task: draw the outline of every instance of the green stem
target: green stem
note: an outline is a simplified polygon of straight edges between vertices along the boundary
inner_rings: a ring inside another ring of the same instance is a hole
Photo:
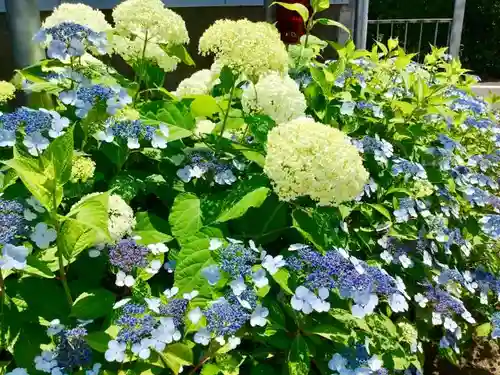
[[[71,295],[71,291],[67,282],[66,273],[64,268],[64,264],[62,251],[58,248],[58,256],[59,270],[61,282],[66,295],[67,300],[70,307],[73,305],[73,300]]]
[[[229,113],[231,109],[232,99],[233,101],[234,92],[236,85],[236,79],[232,86],[229,95],[229,100],[227,109],[224,115],[224,117],[221,129],[220,136],[222,138],[224,133],[228,118],[229,118]]]
[[[5,293],[5,285],[1,269],[0,272],[0,353],[5,347],[5,343],[6,345],[5,339],[6,335],[4,329],[5,329],[4,318]]]
[[[202,367],[204,363],[208,361],[211,358],[208,356],[205,357],[200,360],[200,361],[189,374],[189,375],[193,375]]]
[[[138,75],[139,81],[138,79],[139,88],[134,97],[134,107],[136,102],[138,98],[141,91],[140,90],[140,86],[143,80],[143,76],[144,74],[143,70],[145,61],[145,57],[148,40],[148,30],[146,30],[145,33],[144,43],[141,56],[140,65],[140,74]],[[137,81],[137,77],[136,75],[136,79]]]

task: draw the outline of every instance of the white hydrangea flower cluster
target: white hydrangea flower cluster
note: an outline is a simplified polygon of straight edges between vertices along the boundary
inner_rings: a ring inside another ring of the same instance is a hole
[[[70,22],[89,27],[89,28],[95,32],[106,32],[111,30],[112,26],[106,21],[105,16],[102,12],[84,4],[79,3],[75,4],[62,4],[56,8],[50,16],[46,18],[42,26],[45,29],[58,25],[64,22]]]
[[[264,171],[273,182],[275,191],[283,201],[289,201],[302,196],[309,196],[323,206],[337,205],[343,202],[353,200],[363,189],[369,177],[369,173],[364,168],[362,159],[358,151],[349,141],[347,136],[338,130],[316,122],[311,118],[302,117],[290,122],[279,125],[270,131],[268,137],[268,152],[266,158]]]
[[[295,81],[287,75],[284,76],[276,72],[272,72],[261,77],[256,85],[250,83],[244,90],[242,98],[242,103],[243,109],[246,113],[250,113],[254,112],[263,113],[269,116],[278,124],[293,120],[304,115],[307,105],[306,100]]]
[[[109,197],[108,216],[109,214],[108,228],[111,238],[116,241],[126,236],[131,234],[136,224],[136,220],[132,208],[118,195],[112,195]]]
[[[179,98],[189,97],[195,95],[208,95],[217,79],[217,75],[212,71],[208,69],[204,69],[194,73],[194,74],[180,82],[176,90],[173,94]]]
[[[236,21],[225,19],[217,21],[204,32],[199,43],[199,50],[202,55],[214,54],[217,60],[221,65],[229,67],[238,72],[242,73],[255,82],[262,75],[271,71],[286,72],[288,68],[288,55],[284,44],[280,38],[280,34],[274,26],[265,22],[252,22],[246,19]]]
[[[116,34],[113,38],[113,46],[116,52],[129,62],[140,58],[144,54],[145,58],[154,62],[161,68],[167,72],[175,70],[179,59],[169,55],[162,47],[167,47],[189,43],[188,33],[184,20],[175,12],[165,7],[161,0],[126,0],[113,10],[113,16]],[[146,41],[146,49],[143,48]]]

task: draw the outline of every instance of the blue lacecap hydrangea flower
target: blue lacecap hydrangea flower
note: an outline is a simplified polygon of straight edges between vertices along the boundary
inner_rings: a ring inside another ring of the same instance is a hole
[[[111,265],[118,267],[122,271],[129,274],[135,267],[140,268],[146,267],[148,263],[147,258],[149,251],[147,247],[137,244],[135,240],[128,238],[130,239],[124,239],[113,245],[109,246],[109,257]]]
[[[250,275],[252,266],[254,265],[257,259],[256,254],[252,249],[246,247],[242,244],[238,243],[230,243],[228,246],[221,250],[220,255],[220,261],[221,269],[231,275],[234,280],[242,276]]]
[[[127,303],[122,309],[121,314],[115,323],[121,328],[117,336],[117,341],[127,343],[136,343],[149,336],[155,327],[156,323],[156,319],[151,315],[145,313],[146,306],[132,303]]]
[[[421,164],[414,162],[401,158],[393,158],[392,174],[395,176],[404,175],[405,180],[414,179],[427,179],[427,175],[425,170]]]
[[[58,340],[59,342],[57,346],[55,359],[57,362],[58,367],[65,371],[71,372],[76,368],[89,366],[92,362],[92,350],[85,339],[87,332],[85,328],[81,327],[70,329],[65,329],[58,334]]]
[[[492,238],[496,240],[500,239],[500,215],[486,215],[480,221],[482,224],[482,230]]]
[[[170,299],[167,303],[161,306],[159,310],[161,315],[164,316],[173,318],[176,328],[180,328],[183,325],[184,317],[189,301],[186,299]]]
[[[47,57],[64,61],[70,58],[83,56],[89,47],[94,51],[101,55],[106,53],[107,39],[106,33],[102,32],[95,32],[86,26],[70,22],[63,22],[55,26],[48,28],[43,28],[35,35],[34,40],[40,43],[44,43],[48,41]]]
[[[5,200],[0,197],[0,245],[10,244],[14,244],[18,238],[28,230],[28,226],[23,214],[24,210],[23,205],[16,201],[10,200]]]
[[[207,309],[203,313],[207,320],[207,329],[217,336],[233,336],[250,318],[250,314],[239,304],[231,303],[225,299],[221,299],[216,301]]]

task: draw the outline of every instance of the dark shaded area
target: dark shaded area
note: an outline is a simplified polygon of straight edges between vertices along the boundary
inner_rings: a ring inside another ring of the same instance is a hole
[[[175,88],[180,81],[200,69],[209,68],[213,60],[212,57],[203,57],[198,54],[197,48],[198,42],[203,32],[216,20],[225,18],[232,19],[237,19],[246,18],[252,21],[261,21],[265,20],[265,8],[262,6],[232,6],[228,7],[198,7],[175,8],[174,10],[183,17],[186,23],[191,41],[188,47],[189,52],[197,64],[195,67],[190,67],[180,64],[177,70],[167,75],[165,85],[169,89]],[[7,27],[6,17],[5,13],[0,13],[0,80],[11,80],[15,68],[13,60],[11,41]],[[336,40],[338,32],[337,28],[322,26],[318,26],[314,31],[316,35],[329,40]],[[337,20],[339,16],[340,6],[333,6],[326,12],[322,13],[322,16]],[[113,58],[113,65],[121,72],[125,74],[129,73],[132,74],[129,68],[118,58]],[[111,11],[106,9],[105,14],[109,22],[112,24]],[[42,20],[50,14],[50,12],[41,12]]]
[[[462,38],[461,58],[465,66],[481,76],[483,80],[500,79],[500,45],[498,41],[500,37],[500,0],[467,0],[464,28]],[[404,0],[370,0],[370,19],[405,18],[453,18],[453,0],[414,0],[410,1]],[[415,46],[418,42],[419,26],[414,24],[409,30],[409,39],[411,38],[408,48],[411,52],[415,52]],[[434,25],[426,25],[424,28],[423,47],[434,40]],[[439,32],[438,45],[445,45],[447,28],[443,25]],[[393,31],[393,35],[402,37],[404,33],[404,24]],[[375,26],[369,25],[369,40],[374,40],[376,33]],[[390,26],[384,26],[382,33],[387,37],[390,33]]]

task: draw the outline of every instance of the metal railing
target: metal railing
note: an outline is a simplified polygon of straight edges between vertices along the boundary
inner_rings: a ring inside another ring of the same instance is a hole
[[[368,20],[368,40],[385,42],[390,38],[398,38],[402,47],[408,52],[413,52],[417,53],[422,52],[423,43],[427,44],[423,50],[427,49],[429,44],[445,46],[450,46],[451,34],[453,18],[430,18],[428,19],[390,19]],[[446,32],[443,37],[442,31]]]

